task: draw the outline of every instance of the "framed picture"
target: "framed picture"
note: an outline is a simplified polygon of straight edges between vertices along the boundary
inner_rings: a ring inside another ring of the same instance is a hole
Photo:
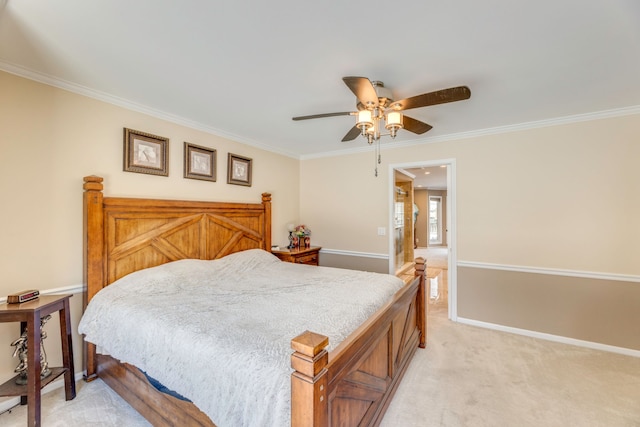
[[[217,172],[216,169],[216,150],[191,144],[185,141],[184,144],[184,178],[212,181],[216,181]]]
[[[123,170],[125,171],[164,176],[168,176],[168,149],[169,139],[151,134],[130,129],[124,127],[124,163]]]
[[[240,156],[228,152],[228,172],[227,183],[231,184],[248,186],[252,186],[252,159]]]

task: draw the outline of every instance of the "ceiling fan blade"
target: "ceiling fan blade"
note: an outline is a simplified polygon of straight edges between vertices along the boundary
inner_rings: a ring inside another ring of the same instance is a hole
[[[378,106],[378,96],[374,87],[370,80],[365,77],[344,77],[343,80],[349,88],[356,96],[359,101],[367,108],[373,108]]]
[[[397,101],[393,103],[388,107],[397,111],[423,107],[469,99],[471,94],[470,89],[465,86],[461,86],[457,87],[451,88],[423,94]]]
[[[294,117],[293,116],[292,120],[296,121],[312,119],[339,116],[350,115],[354,114],[351,112],[337,112],[333,113],[328,113],[311,115]]]
[[[344,142],[351,141],[355,139],[359,136],[361,132],[359,128],[355,126],[354,125],[344,137],[343,136],[342,142]]]
[[[405,115],[403,115],[403,127],[404,129],[416,134],[422,134],[432,129],[432,126],[428,124],[412,118]]]

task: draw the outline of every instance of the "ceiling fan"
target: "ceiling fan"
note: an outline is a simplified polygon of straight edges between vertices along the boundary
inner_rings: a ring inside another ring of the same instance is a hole
[[[342,78],[348,88],[357,96],[356,112],[339,112],[293,117],[294,121],[347,115],[356,116],[356,125],[347,132],[342,141],[353,141],[359,134],[366,138],[369,144],[379,140],[381,136],[389,135],[394,139],[399,129],[404,129],[416,134],[422,134],[432,129],[431,125],[404,115],[401,111],[469,99],[471,94],[470,89],[465,86],[460,86],[427,93],[411,97],[398,101],[394,101],[390,90],[380,81],[372,81],[365,77],[351,77]],[[384,128],[390,132],[382,135],[381,123],[385,122]]]

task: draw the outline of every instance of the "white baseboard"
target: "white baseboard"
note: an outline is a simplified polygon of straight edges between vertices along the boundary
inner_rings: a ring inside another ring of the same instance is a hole
[[[473,326],[521,335],[556,342],[592,349],[605,351],[640,358],[640,350],[636,350],[593,342],[581,340],[539,332],[511,327],[459,317],[458,316],[457,322]]]

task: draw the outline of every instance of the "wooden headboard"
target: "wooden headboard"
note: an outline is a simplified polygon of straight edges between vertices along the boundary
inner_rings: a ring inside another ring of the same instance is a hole
[[[240,203],[185,201],[131,198],[103,197],[103,178],[96,176],[84,177],[85,282],[87,286],[86,303],[102,288],[131,272],[186,258],[211,260],[239,251],[257,248],[269,250],[271,246],[271,194],[262,193],[262,203]]]

